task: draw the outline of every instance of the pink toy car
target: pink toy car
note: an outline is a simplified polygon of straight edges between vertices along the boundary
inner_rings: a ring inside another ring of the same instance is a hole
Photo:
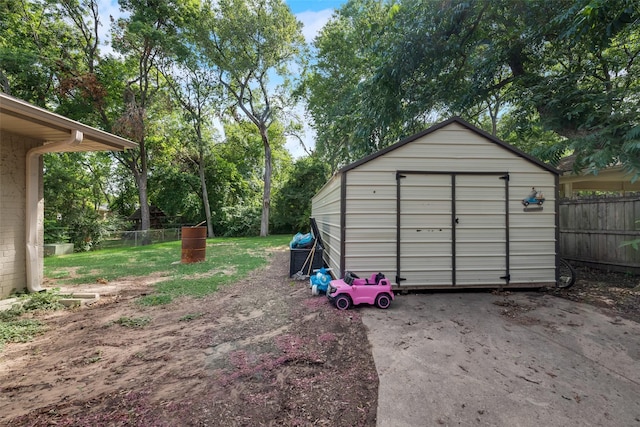
[[[382,273],[372,274],[370,278],[361,279],[356,275],[348,271],[343,279],[333,280],[330,283],[326,294],[329,300],[340,310],[345,310],[353,305],[357,305],[362,303],[375,304],[378,308],[385,309],[389,307],[394,297],[390,282]]]

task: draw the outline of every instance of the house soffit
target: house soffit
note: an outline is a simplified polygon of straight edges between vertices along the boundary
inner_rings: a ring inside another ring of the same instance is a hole
[[[75,129],[83,133],[82,143],[75,146],[67,145],[60,149],[60,151],[116,151],[137,147],[137,144],[106,132],[102,131],[32,105],[24,101],[0,93],[0,133],[9,133],[45,142],[44,144],[67,140]]]

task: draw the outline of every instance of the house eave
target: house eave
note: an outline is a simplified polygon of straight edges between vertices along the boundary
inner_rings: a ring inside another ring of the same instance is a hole
[[[56,150],[63,151],[118,151],[135,148],[137,144],[128,140],[67,118],[8,95],[0,93],[0,131],[27,137],[41,141],[46,144],[54,143],[67,140],[72,136],[74,131],[81,131],[84,136],[82,143],[74,146],[70,145],[62,146]]]

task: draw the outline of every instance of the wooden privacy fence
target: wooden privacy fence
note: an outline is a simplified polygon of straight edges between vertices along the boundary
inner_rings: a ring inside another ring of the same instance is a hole
[[[640,193],[632,195],[611,197],[595,196],[573,199],[565,199],[560,201],[559,211],[560,239],[560,256],[566,259],[591,266],[613,270],[640,274],[640,250],[635,250],[629,245],[623,246],[624,242],[640,239]]]

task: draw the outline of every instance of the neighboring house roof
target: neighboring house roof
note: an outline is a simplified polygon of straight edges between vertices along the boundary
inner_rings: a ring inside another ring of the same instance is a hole
[[[80,123],[0,92],[0,131],[8,132],[42,141],[46,141],[45,145],[56,142],[67,140],[72,132],[76,130],[83,133],[82,143],[75,145],[67,145],[51,151],[109,151],[136,148],[137,144],[125,139]]]
[[[154,205],[150,205],[149,209],[149,213],[151,218],[165,218],[166,214],[158,207]],[[141,210],[139,207],[135,212],[128,217],[128,220],[141,220]]]
[[[621,164],[615,164],[600,170],[595,173],[588,170],[578,171],[574,171],[574,166],[576,159],[576,155],[570,155],[560,160],[558,167],[562,172],[558,182],[565,188],[565,197],[576,191],[595,191],[618,192],[629,192],[640,191],[640,179],[634,180],[635,174],[626,170]]]
[[[571,154],[571,155],[561,158],[556,166],[558,170],[560,170],[562,174],[566,174],[572,171],[574,167],[576,160],[576,156],[575,154]]]
[[[536,164],[542,168],[557,175],[560,171],[528,154],[504,142],[492,135],[458,117],[454,117],[439,123],[421,132],[406,138],[379,151],[341,168],[338,173],[346,172],[398,148],[454,123],[458,124],[481,136],[516,155]]]

